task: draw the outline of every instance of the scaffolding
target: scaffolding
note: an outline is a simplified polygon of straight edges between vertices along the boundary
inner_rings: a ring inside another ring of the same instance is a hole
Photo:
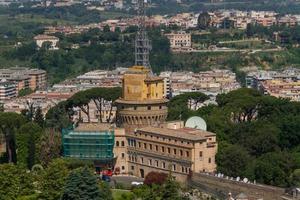
[[[63,153],[64,157],[91,160],[103,163],[112,163],[114,158],[113,150],[114,144],[114,130],[88,131],[79,131],[72,129],[62,129],[62,133]]]

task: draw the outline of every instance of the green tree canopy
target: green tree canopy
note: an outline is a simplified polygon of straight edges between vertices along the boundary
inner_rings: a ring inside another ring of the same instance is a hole
[[[33,165],[37,163],[38,161],[38,148],[40,140],[40,138],[42,134],[42,130],[38,124],[32,122],[28,122],[20,127],[17,132],[16,136],[17,152],[17,161],[19,165],[25,166],[29,169],[31,169]]]
[[[6,144],[6,152],[8,156],[8,162],[17,162],[16,153],[15,134],[16,130],[24,124],[26,120],[25,119],[22,115],[16,113],[4,112],[0,112],[0,130],[3,135],[4,135]]]
[[[108,199],[101,198],[105,195],[102,196],[98,185],[96,177],[90,172],[88,168],[84,167],[86,168],[76,170],[72,172],[71,173],[67,179],[65,189],[64,187],[64,192],[61,199],[64,200],[75,200],[79,199],[86,200],[101,200],[99,199],[108,200]],[[105,192],[109,192],[111,191],[107,191]]]

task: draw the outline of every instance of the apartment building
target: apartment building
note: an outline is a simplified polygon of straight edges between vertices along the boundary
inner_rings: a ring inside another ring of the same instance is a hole
[[[286,98],[291,100],[292,101],[300,101],[300,80],[294,80],[296,81],[290,80],[284,80],[276,79],[272,80],[267,80],[261,83],[260,89],[264,94],[274,96],[278,98]]]
[[[16,85],[14,83],[8,82],[0,82],[0,101],[9,100],[16,97],[17,96],[16,89]]]
[[[267,95],[269,95],[282,98],[287,98],[293,101],[300,101],[300,70],[291,68],[286,70],[280,71],[266,71],[260,70],[262,71],[251,72],[247,74],[246,79],[246,86],[249,88],[253,88],[262,92]]]
[[[91,71],[76,77],[76,78],[63,81],[63,82],[53,85],[52,90],[56,91],[65,92],[75,92],[92,88],[97,87],[109,87],[107,88],[116,87],[120,87],[122,83],[122,76],[128,68],[121,68],[121,67],[111,71],[107,70],[97,70]]]
[[[21,113],[22,110],[27,109],[28,109],[28,103],[34,107],[35,108],[39,107],[42,109],[42,113],[45,115],[50,108],[58,104],[59,102],[64,101],[71,97],[74,93],[71,93],[51,92],[36,92],[29,95],[23,97],[19,97],[11,100],[4,103],[4,111],[7,112],[12,112]]]
[[[173,51],[191,51],[192,49],[191,33],[187,33],[183,31],[177,31],[179,32],[174,32],[166,34],[164,35],[169,39],[170,43],[170,46]]]
[[[212,70],[210,71],[205,71],[197,73],[189,72],[161,72],[160,77],[164,78],[168,78],[170,83],[170,89],[169,87],[170,93],[174,96],[186,92],[199,91],[211,96],[211,95],[215,96],[220,93],[225,93],[239,88],[240,84],[237,82],[235,73],[228,70]]]
[[[2,80],[11,82],[15,84],[18,92],[22,89],[30,88],[31,90],[44,89],[47,87],[47,78],[46,71],[38,69],[34,69],[19,67],[13,67],[15,68],[0,69],[0,79]]]

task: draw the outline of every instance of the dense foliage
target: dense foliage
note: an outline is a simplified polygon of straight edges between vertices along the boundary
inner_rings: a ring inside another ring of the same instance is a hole
[[[280,186],[290,186],[299,183],[299,170],[300,166],[299,157],[300,153],[299,148],[300,136],[299,132],[300,128],[300,103],[290,101],[269,96],[264,96],[254,90],[244,88],[217,96],[217,106],[211,105],[203,107],[195,111],[189,110],[187,106],[182,106],[174,107],[169,111],[173,113],[176,108],[178,113],[187,113],[181,117],[185,119],[193,115],[198,115],[204,118],[207,122],[208,126],[208,130],[216,133],[219,144],[218,153],[216,159],[218,170],[226,175],[235,177],[239,176],[248,178],[263,183]],[[176,102],[185,101],[185,95],[180,95],[176,97]]]
[[[74,171],[68,177],[66,181],[64,190],[63,194],[61,198],[63,200],[75,200],[79,199],[86,200],[97,200],[104,199],[98,186],[96,177],[86,168],[85,168]],[[109,200],[106,197],[105,200]],[[110,192],[109,189],[108,192]]]

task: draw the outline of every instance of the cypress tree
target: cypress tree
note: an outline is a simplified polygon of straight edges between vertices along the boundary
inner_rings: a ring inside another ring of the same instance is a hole
[[[37,107],[36,111],[35,109],[34,117],[33,121],[39,125],[40,127],[44,127],[44,118],[41,107]]]

